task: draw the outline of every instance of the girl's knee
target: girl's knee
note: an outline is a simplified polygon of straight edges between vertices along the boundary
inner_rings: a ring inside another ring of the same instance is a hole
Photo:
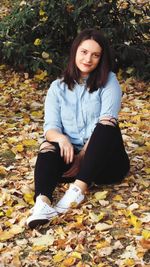
[[[49,152],[50,151],[54,152],[55,150],[55,146],[52,144],[48,142],[43,142],[40,147],[39,152],[42,153]]]

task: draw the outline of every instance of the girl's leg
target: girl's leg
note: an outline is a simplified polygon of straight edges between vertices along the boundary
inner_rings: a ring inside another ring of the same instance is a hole
[[[114,127],[115,126],[105,125],[99,123],[95,128],[88,145],[82,165],[80,170],[76,178],[90,185],[93,181],[99,184],[109,184],[117,182],[122,180],[128,172],[130,167],[129,160],[126,152],[124,146],[120,130],[118,125]]]
[[[103,125],[99,123],[95,128],[93,133],[91,137],[79,172],[74,183],[69,188],[63,197],[56,205],[55,209],[60,213],[65,213],[71,207],[72,203],[76,203],[78,206],[84,199],[84,193],[86,186],[91,184],[93,182],[100,184],[111,183],[117,182],[122,180],[129,170],[129,160],[124,148],[123,142],[120,130],[118,126]]]
[[[39,151],[35,167],[35,199],[40,194],[45,196],[52,200],[52,194],[61,177],[63,173],[68,167],[69,170],[69,165],[67,166],[64,162],[63,158],[60,155],[60,151],[58,143],[52,142],[46,142],[41,145],[40,153]]]
[[[35,204],[32,210],[32,214],[28,218],[26,222],[27,224],[30,228],[34,228],[38,225],[44,224],[51,220],[53,217],[57,215],[57,211],[52,207],[51,206],[50,200],[52,200],[52,194],[63,172],[67,170],[70,166],[65,164],[63,158],[61,158],[60,153],[59,145],[56,143],[49,143],[47,142],[43,144],[42,143],[40,152],[38,156],[35,168]]]

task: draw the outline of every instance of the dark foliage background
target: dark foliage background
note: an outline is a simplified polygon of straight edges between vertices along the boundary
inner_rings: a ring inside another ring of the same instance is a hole
[[[149,34],[148,36],[149,26],[148,1],[120,1],[113,0],[106,1],[86,0],[49,0],[41,1],[37,0],[33,1],[23,1],[15,7],[10,15],[1,20],[0,25],[0,60],[13,66],[18,69],[34,73],[39,69],[46,70],[50,77],[55,77],[60,74],[66,63],[69,50],[72,41],[78,32],[87,27],[95,27],[102,30],[109,39],[115,61],[114,69],[116,72],[120,68],[124,70],[124,74],[129,75],[134,75],[141,79],[148,80],[149,74]]]

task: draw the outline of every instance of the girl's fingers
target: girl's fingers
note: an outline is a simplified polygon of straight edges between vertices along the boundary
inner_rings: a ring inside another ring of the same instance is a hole
[[[64,151],[63,147],[60,147],[60,154],[62,158],[64,155]]]
[[[69,163],[73,162],[74,154],[74,150],[75,149],[71,148],[70,157],[70,162]]]
[[[66,164],[68,164],[72,162],[74,157],[74,150],[72,146],[71,147],[61,146],[60,147],[60,153],[61,157],[64,157],[64,162],[65,160]]]
[[[70,153],[68,148],[65,148],[64,151],[64,161],[67,163],[65,164],[69,164],[70,158]]]
[[[66,163],[68,164],[72,162],[73,161],[74,153],[72,146],[71,148],[66,148],[64,154],[64,158]]]

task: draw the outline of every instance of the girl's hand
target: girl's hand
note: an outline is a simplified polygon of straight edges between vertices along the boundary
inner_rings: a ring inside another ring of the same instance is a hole
[[[79,171],[83,157],[83,155],[82,157],[80,153],[74,156],[74,160],[72,165],[70,169],[63,174],[64,177],[69,178],[67,177],[72,177],[76,175],[77,175],[77,174]]]
[[[61,157],[64,157],[64,160],[66,164],[68,164],[72,162],[74,157],[74,150],[73,146],[70,142],[66,136],[61,136],[63,137],[60,137],[58,141],[60,149],[60,153]]]

